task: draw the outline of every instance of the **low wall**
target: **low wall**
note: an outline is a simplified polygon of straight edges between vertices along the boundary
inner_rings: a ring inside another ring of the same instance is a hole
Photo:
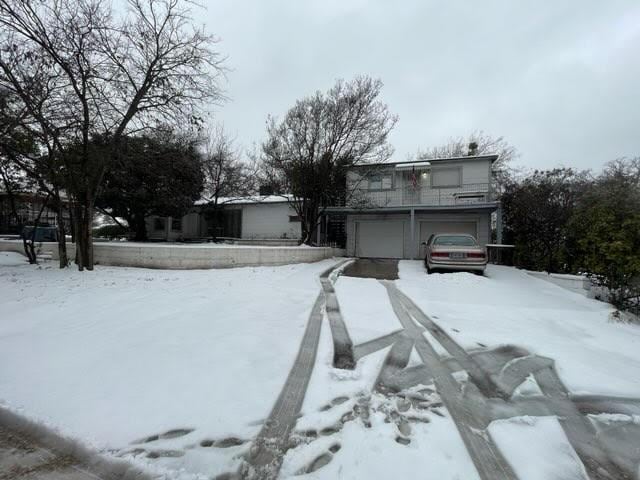
[[[231,241],[231,244],[236,245],[266,246],[299,246],[300,241],[296,239],[238,239]]]
[[[527,271],[528,274],[559,286],[571,291],[590,297],[594,296],[591,293],[592,285],[589,279],[583,276],[578,275],[560,274],[541,272]]]
[[[286,247],[215,245],[146,244],[123,242],[94,242],[94,262],[99,265],[122,266],[167,269],[203,269],[254,266],[282,265],[296,263],[310,263],[337,256],[344,256],[344,250],[327,247]],[[57,243],[44,242],[37,244],[39,255],[58,260]],[[23,253],[22,241],[0,241],[0,251],[11,251]],[[67,243],[69,257],[73,258],[75,254],[75,244]]]

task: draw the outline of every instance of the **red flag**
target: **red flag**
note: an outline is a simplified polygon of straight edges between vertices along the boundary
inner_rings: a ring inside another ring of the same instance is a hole
[[[412,186],[415,189],[417,189],[418,185],[418,180],[415,169],[415,165],[413,168],[412,166],[412,172],[410,178]]]

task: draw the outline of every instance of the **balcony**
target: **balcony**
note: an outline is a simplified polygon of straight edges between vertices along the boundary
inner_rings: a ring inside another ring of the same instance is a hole
[[[425,206],[434,207],[459,206],[481,204],[496,201],[490,183],[477,183],[475,184],[466,184],[457,187],[437,188],[432,188],[428,186],[404,186],[399,188],[384,190],[371,190],[356,188],[347,202],[347,207],[362,209],[411,206],[416,207]]]

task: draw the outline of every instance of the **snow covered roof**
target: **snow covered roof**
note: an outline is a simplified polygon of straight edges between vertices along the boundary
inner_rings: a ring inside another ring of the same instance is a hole
[[[401,168],[406,165],[416,165],[426,162],[430,163],[437,162],[464,161],[489,160],[493,163],[498,159],[499,155],[495,154],[482,154],[484,155],[451,157],[433,158],[415,161],[388,162],[382,163],[364,163],[352,166],[355,168],[378,167],[387,166],[397,168]]]
[[[428,161],[416,161],[418,162],[400,163],[395,165],[395,169],[398,170],[409,170],[418,169],[416,170],[426,169],[430,167],[430,162]]]
[[[218,205],[232,205],[251,204],[274,203],[285,203],[289,201],[294,197],[290,194],[283,194],[281,195],[257,195],[240,197],[220,197],[218,200]],[[195,205],[199,206],[211,203],[211,201],[207,199],[200,199],[195,202]]]

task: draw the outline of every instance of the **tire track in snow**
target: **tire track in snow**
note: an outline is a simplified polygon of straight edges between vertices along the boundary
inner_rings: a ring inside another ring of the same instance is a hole
[[[316,358],[323,317],[322,307],[324,303],[324,293],[320,292],[313,307],[296,359],[283,388],[270,414],[258,435],[251,450],[248,460],[248,466],[241,467],[240,476],[244,478],[265,480],[277,478],[287,446],[289,436],[295,424],[301,408]]]
[[[331,284],[329,277],[331,273],[349,260],[345,260],[336,264],[320,275],[320,280],[323,287],[315,301],[293,366],[270,414],[255,440],[246,463],[240,467],[239,475],[243,478],[252,479],[268,480],[277,478],[285,454],[288,448],[289,436],[294,427],[300,412],[316,359],[323,317],[323,309],[326,299],[326,286]]]
[[[458,384],[452,375],[449,369],[440,359],[433,347],[422,334],[422,331],[403,304],[403,299],[393,282],[381,281],[388,293],[393,309],[405,330],[415,341],[415,348],[427,368],[431,371],[437,391],[448,410],[455,424],[480,476],[484,480],[518,480],[512,469],[488,435],[483,435],[485,429],[479,415],[468,402],[463,402],[462,393]]]

